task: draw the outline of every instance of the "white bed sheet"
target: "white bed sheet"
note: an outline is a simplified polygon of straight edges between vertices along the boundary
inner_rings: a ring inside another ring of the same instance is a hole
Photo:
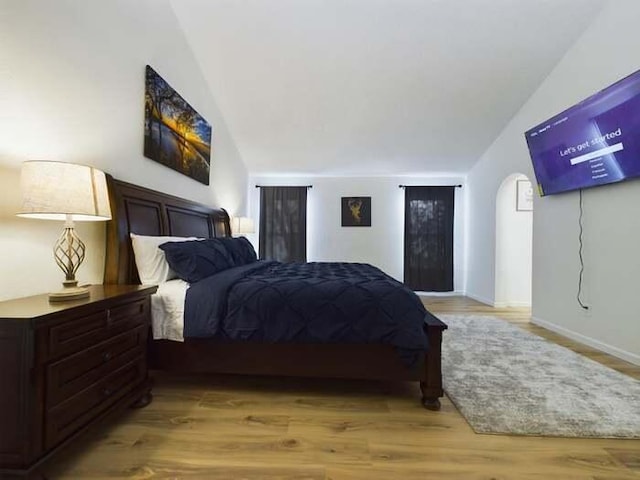
[[[156,293],[151,296],[151,310],[153,338],[184,342],[183,332],[184,328],[184,308],[186,292],[189,287],[188,283],[180,279],[175,279],[160,284]]]

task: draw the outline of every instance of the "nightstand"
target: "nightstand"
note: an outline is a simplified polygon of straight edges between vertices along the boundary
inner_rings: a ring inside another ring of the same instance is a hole
[[[41,463],[96,422],[117,411],[132,406],[144,406],[151,401],[151,384],[148,376],[146,350],[150,321],[150,296],[157,290],[156,286],[122,285],[99,285],[90,287],[90,298],[60,303],[49,303],[47,294],[0,302],[0,479],[29,478]]]

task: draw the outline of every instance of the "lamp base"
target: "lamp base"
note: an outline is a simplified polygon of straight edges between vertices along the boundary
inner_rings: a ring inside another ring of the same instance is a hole
[[[61,302],[75,300],[89,297],[90,293],[88,287],[65,287],[63,290],[56,292],[49,293],[49,302]]]

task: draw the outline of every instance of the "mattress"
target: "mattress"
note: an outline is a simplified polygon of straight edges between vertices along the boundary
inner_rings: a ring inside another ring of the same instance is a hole
[[[151,298],[151,311],[153,338],[157,340],[162,339],[184,342],[184,313],[186,293],[189,287],[188,283],[179,279],[175,279],[160,284],[156,293]]]

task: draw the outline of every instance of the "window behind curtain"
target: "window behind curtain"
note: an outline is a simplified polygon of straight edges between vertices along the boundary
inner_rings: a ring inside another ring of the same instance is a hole
[[[285,262],[306,262],[306,226],[307,204],[307,187],[261,187],[260,212],[259,247],[260,258]]]
[[[453,291],[453,233],[454,211],[454,187],[405,187],[405,243],[404,266],[404,282],[409,288],[419,291],[434,291],[438,292]]]

